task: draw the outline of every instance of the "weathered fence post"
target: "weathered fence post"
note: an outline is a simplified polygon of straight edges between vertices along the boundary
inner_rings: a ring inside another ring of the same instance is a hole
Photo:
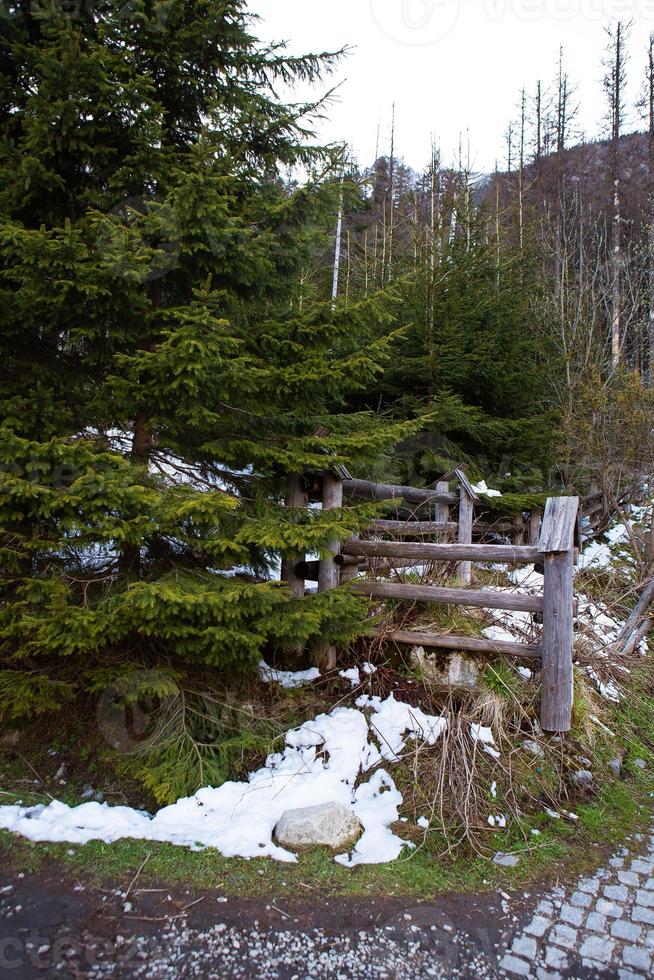
[[[537,545],[540,537],[540,530],[542,513],[540,509],[534,508],[530,511],[529,524],[529,545]]]
[[[474,505],[477,495],[463,473],[457,469],[456,474],[459,480],[460,487],[459,492],[458,537],[458,544],[472,544],[472,529],[474,518]],[[463,584],[469,585],[471,581],[471,573],[472,565],[470,561],[460,562],[457,568],[457,580]]]
[[[514,545],[519,546],[524,545],[525,533],[525,528],[523,515],[521,511],[520,513],[513,515],[511,523],[512,523],[512,541]]]
[[[449,522],[449,504],[446,502],[435,502],[434,511],[434,518],[436,522],[445,524]],[[449,482],[440,480],[435,486],[436,491],[440,493],[449,493]],[[447,540],[447,531],[436,531],[435,538],[436,543]]]
[[[281,565],[281,580],[286,584],[294,598],[303,598],[305,585],[304,580],[296,575],[296,567],[299,561],[305,557],[302,555],[294,555],[283,559]],[[288,475],[285,503],[286,507],[303,508],[308,507],[308,493],[305,489],[302,475],[293,473]]]
[[[544,558],[543,633],[541,683],[541,727],[545,732],[562,733],[569,731],[571,726],[573,699],[573,581],[574,531],[579,500],[575,497],[548,498],[544,514],[539,546]]]
[[[319,565],[318,592],[323,592],[338,587],[340,580],[340,569],[332,558],[340,553],[340,543],[338,538],[332,538],[327,545],[330,556],[321,560]],[[323,476],[322,501],[322,510],[328,510],[341,508],[343,500],[343,484],[341,479],[332,472],[326,471]],[[321,646],[321,657],[327,670],[335,669],[336,664],[336,646],[327,644]]]

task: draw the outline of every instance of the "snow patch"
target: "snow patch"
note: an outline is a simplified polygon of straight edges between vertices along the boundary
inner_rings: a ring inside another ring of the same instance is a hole
[[[490,497],[501,497],[502,493],[498,490],[489,488],[484,480],[482,480],[477,484],[472,486],[473,491],[478,494],[483,495]]]
[[[321,676],[319,669],[315,667],[302,671],[284,671],[271,668],[263,659],[259,664],[259,675],[261,680],[265,683],[279,683],[283,688],[290,689],[296,688],[312,682]]]
[[[471,738],[482,745],[483,750],[496,759],[500,759],[500,754],[496,747],[492,731],[489,727],[485,727],[480,724],[472,723],[469,728]]]
[[[372,718],[353,708],[338,707],[288,732],[284,751],[269,755],[264,765],[242,782],[229,781],[216,788],[206,787],[153,815],[127,807],[90,802],[72,807],[58,801],[33,807],[0,806],[0,827],[33,840],[83,844],[95,839],[110,843],[123,838],[163,841],[195,849],[212,846],[228,857],[268,857],[287,862],[297,862],[296,855],[273,842],[273,829],[284,811],[314,804],[337,802],[350,807],[365,828],[351,854],[336,855],[335,861],[348,867],[394,860],[408,844],[389,829],[397,819],[402,797],[386,769],[377,768],[383,759],[395,760],[404,746],[406,737],[433,744],[446,727],[446,721],[390,697],[367,699]],[[375,771],[362,783],[358,778],[375,767]],[[379,746],[371,737],[371,733],[379,738]]]

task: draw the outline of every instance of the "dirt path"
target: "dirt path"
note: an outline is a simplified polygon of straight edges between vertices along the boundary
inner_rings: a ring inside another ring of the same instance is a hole
[[[452,896],[412,906],[395,899],[359,900],[323,897],[311,888],[292,900],[238,900],[213,891],[195,892],[178,887],[143,888],[103,890],[56,876],[0,876],[0,978],[10,980],[35,977],[253,978],[293,980],[308,978],[418,978],[526,976],[547,980],[563,977],[613,977],[624,980],[651,975],[650,955],[654,949],[654,838],[636,838],[594,873],[564,888],[557,887],[529,892]]]

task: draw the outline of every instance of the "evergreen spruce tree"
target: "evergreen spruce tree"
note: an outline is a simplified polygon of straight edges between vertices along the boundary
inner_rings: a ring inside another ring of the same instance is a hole
[[[325,468],[325,452],[343,464],[376,454],[394,435],[365,413],[347,413],[346,401],[377,378],[392,334],[392,307],[381,294],[333,311],[303,284],[303,273],[324,245],[338,196],[339,151],[312,146],[309,133],[313,106],[281,105],[273,89],[277,82],[317,81],[335,65],[336,55],[289,58],[279,46],[265,48],[255,40],[242,0],[103,0],[91,6],[44,0],[43,7],[22,1],[5,7],[0,55],[0,464],[0,712],[18,719],[55,708],[151,667],[164,666],[175,683],[250,670],[268,648],[339,640],[356,632],[361,616],[359,602],[338,592],[297,601],[262,573],[281,555],[322,548],[331,537],[351,534],[360,519],[355,511],[295,513],[280,506],[286,473]],[[192,786],[193,777],[167,778],[165,757],[152,785],[163,799]],[[290,189],[280,175],[288,167],[303,167],[308,180]],[[138,683],[166,694],[160,675]]]

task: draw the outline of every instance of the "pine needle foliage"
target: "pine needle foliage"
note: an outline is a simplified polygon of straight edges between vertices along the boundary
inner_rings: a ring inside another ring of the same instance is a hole
[[[375,386],[395,340],[398,298],[386,289],[337,310],[310,289],[302,275],[327,246],[338,199],[341,150],[312,144],[311,128],[324,103],[286,105],[276,96],[277,85],[325,79],[337,62],[338,52],[290,58],[281,46],[259,44],[243,0],[176,0],[34,5],[9,1],[0,42],[0,573],[0,718],[25,719],[99,690],[104,680],[136,665],[171,669],[181,686],[188,671],[228,676],[252,671],[263,654],[279,648],[347,640],[361,628],[362,604],[340,592],[294,601],[274,578],[279,555],[324,550],[329,539],[352,535],[366,511],[294,512],[281,507],[287,473],[324,468],[326,457],[355,466],[385,450],[408,429],[350,407],[357,392]],[[211,778],[225,772],[226,754],[216,749]],[[303,168],[302,184],[287,181],[288,168]],[[166,756],[156,784],[166,786]],[[160,795],[180,787],[179,776]]]

